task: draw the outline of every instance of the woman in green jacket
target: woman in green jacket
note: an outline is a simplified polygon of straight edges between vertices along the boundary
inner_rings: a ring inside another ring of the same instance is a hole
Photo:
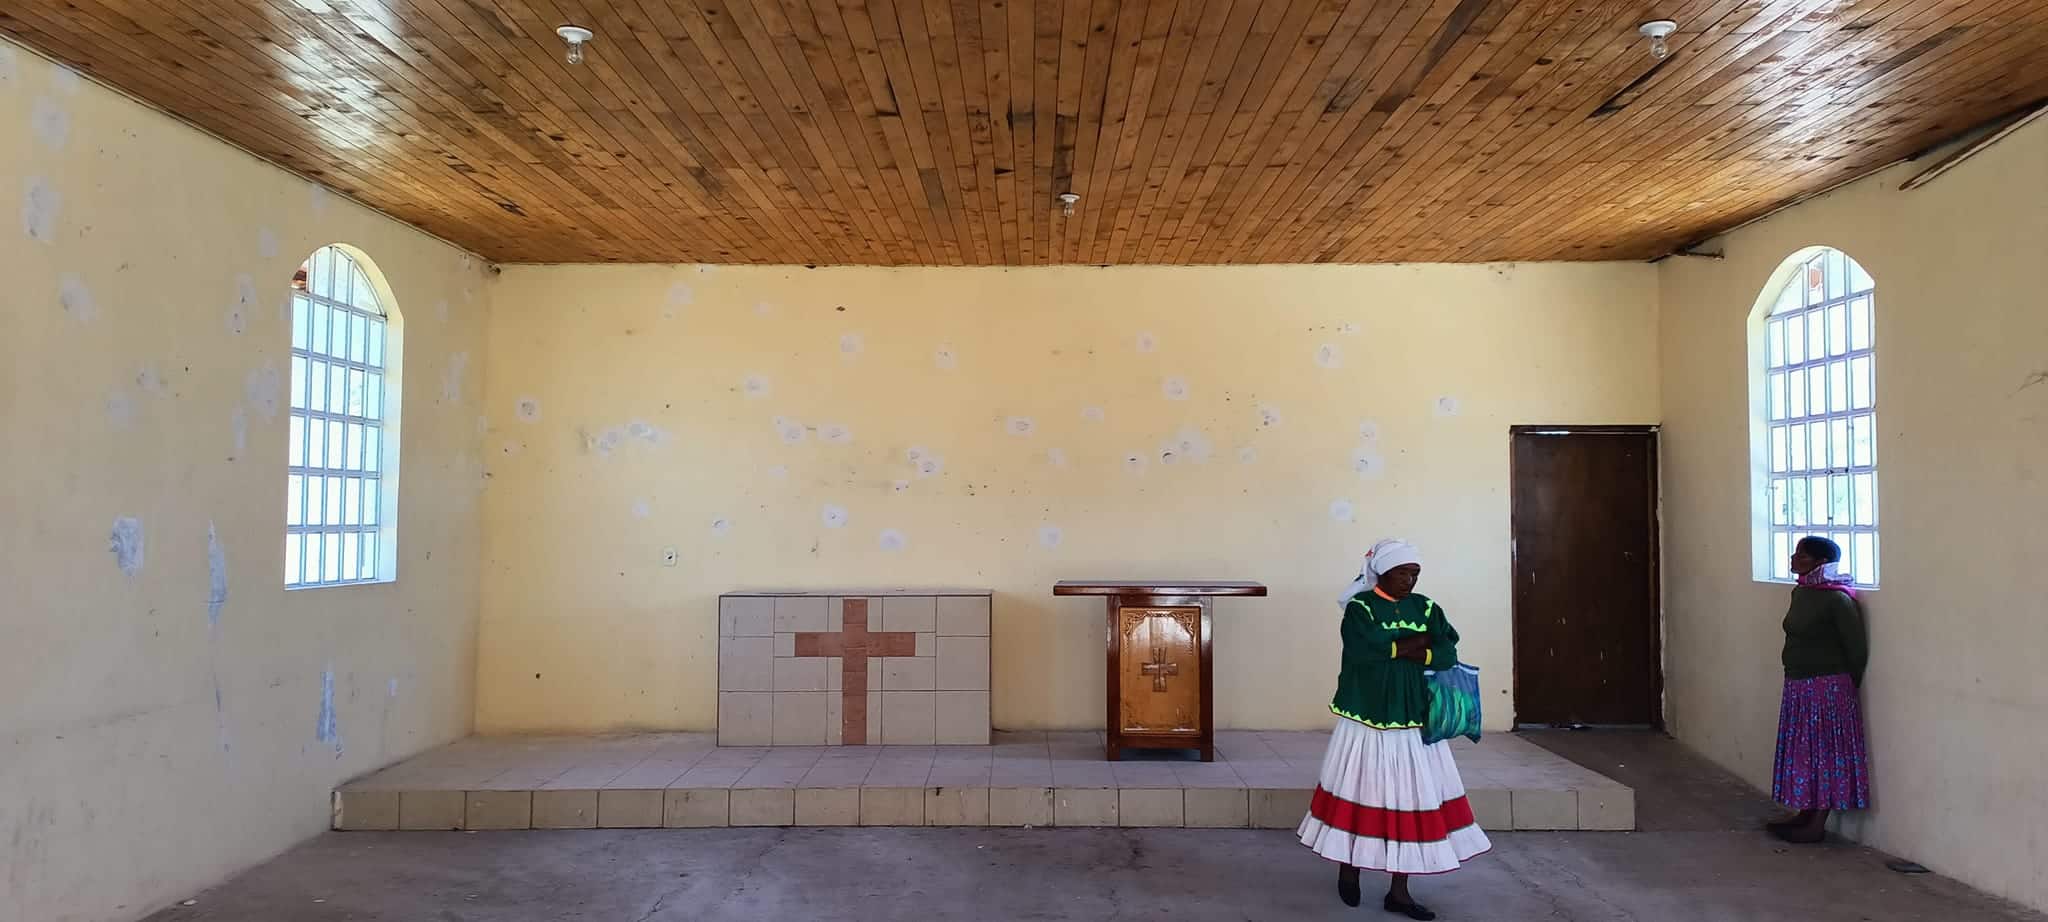
[[[1781,656],[1785,680],[1774,766],[1773,799],[1796,813],[1785,821],[1769,824],[1772,832],[1788,842],[1811,843],[1823,841],[1830,811],[1868,808],[1870,801],[1870,768],[1858,694],[1868,656],[1865,626],[1851,578],[1840,570],[1841,549],[1833,540],[1815,536],[1800,539],[1789,562],[1797,581],[1783,625],[1785,640]]]
[[[1447,742],[1425,743],[1420,729],[1428,718],[1430,695],[1425,669],[1447,669],[1456,664],[1458,635],[1434,601],[1413,591],[1422,571],[1418,552],[1404,541],[1381,541],[1367,554],[1361,575],[1347,591],[1341,627],[1342,665],[1331,709],[1338,717],[1308,813],[1298,830],[1302,843],[1340,866],[1339,893],[1346,905],[1360,905],[1359,869],[1389,872],[1393,878],[1382,908],[1418,920],[1434,919],[1434,913],[1414,901],[1408,890],[1409,875],[1446,873],[1490,848],[1490,842],[1476,822]]]

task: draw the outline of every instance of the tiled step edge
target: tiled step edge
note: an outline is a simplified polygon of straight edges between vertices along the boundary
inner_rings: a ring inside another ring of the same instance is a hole
[[[334,793],[332,827],[337,830],[490,830],[604,828],[697,828],[743,826],[906,826],[1296,828],[1307,809],[1311,793],[1308,789],[1222,788],[867,787],[863,788],[706,788],[489,791],[343,789]],[[1630,830],[1635,828],[1633,791],[1619,785],[1577,790],[1472,790],[1467,794],[1482,829],[1527,831]]]

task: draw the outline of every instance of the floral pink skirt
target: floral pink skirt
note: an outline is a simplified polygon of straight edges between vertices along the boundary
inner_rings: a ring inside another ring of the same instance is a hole
[[[1774,767],[1772,796],[1775,801],[1796,810],[1835,810],[1866,809],[1870,802],[1870,767],[1857,687],[1847,674],[1785,681]]]

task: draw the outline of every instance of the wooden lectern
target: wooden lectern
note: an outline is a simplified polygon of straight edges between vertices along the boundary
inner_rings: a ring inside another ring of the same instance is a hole
[[[1054,586],[1054,596],[1101,596],[1106,598],[1107,691],[1106,758],[1119,761],[1125,747],[1199,749],[1203,762],[1214,760],[1213,686],[1211,613],[1212,599],[1219,596],[1266,597],[1268,589],[1259,583],[1202,581],[1170,583],[1061,581]]]

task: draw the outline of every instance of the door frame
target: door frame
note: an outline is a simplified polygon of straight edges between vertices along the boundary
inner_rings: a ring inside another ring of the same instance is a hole
[[[1514,500],[1516,479],[1514,443],[1520,436],[1567,435],[1642,435],[1648,437],[1648,480],[1651,508],[1651,538],[1648,559],[1651,592],[1655,608],[1650,637],[1656,665],[1651,684],[1651,729],[1665,731],[1665,665],[1662,639],[1665,615],[1664,589],[1662,583],[1662,547],[1661,426],[1656,424],[1638,425],[1587,425],[1557,424],[1553,425],[1510,425],[1509,431],[1510,575],[1510,630],[1511,694],[1515,708],[1515,728],[1520,729],[1521,674],[1513,665],[1517,657],[1515,629],[1519,622],[1520,593],[1518,580],[1519,552],[1515,536],[1519,534],[1520,512]]]

